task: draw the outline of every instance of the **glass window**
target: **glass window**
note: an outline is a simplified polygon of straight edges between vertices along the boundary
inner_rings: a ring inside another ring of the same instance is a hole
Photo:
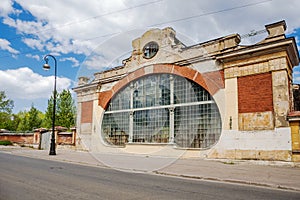
[[[119,110],[123,110],[131,108],[130,107],[130,87],[126,87],[123,91],[118,93],[111,101],[108,107],[107,111]]]
[[[167,143],[169,138],[169,113],[168,109],[151,109],[149,110],[142,110],[134,112],[134,118],[133,116],[134,121],[133,126],[133,142],[148,143]]]
[[[152,41],[152,42],[147,43],[144,47],[143,50],[143,57],[149,59],[155,56],[159,49],[159,47],[157,43]]]
[[[174,126],[175,130],[175,141],[177,145],[181,147],[194,148],[207,148],[215,144],[219,137],[221,132],[221,123],[219,113],[217,108],[215,104],[201,104],[199,105],[183,106],[175,108]]]
[[[102,135],[108,143],[119,145],[123,145],[128,142],[139,143],[165,143],[171,142],[174,136],[176,145],[185,148],[209,148],[218,141],[221,133],[221,120],[217,106],[208,92],[199,85],[182,77],[168,74],[156,74],[144,77],[134,81],[125,87],[112,98],[107,110],[105,112],[102,123]],[[170,97],[173,93],[173,98]]]
[[[128,119],[129,113],[127,112],[120,112],[118,113],[105,113],[102,123],[102,136],[109,144],[118,145],[123,145],[128,142],[129,128],[129,117]]]

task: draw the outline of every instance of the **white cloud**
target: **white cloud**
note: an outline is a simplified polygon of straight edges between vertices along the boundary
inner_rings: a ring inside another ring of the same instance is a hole
[[[299,51],[300,48],[300,42],[298,34],[295,38],[297,45]]]
[[[13,19],[9,17],[5,17],[7,18],[4,18],[3,23],[15,28],[16,28],[19,33],[33,34],[35,35],[40,32],[41,29],[46,28],[47,28],[47,25],[43,25],[43,23],[41,22],[31,21],[27,21],[19,19]]]
[[[31,58],[36,59],[34,60],[40,61],[40,56],[38,55],[27,54],[24,56]]]
[[[0,9],[0,16],[5,16],[9,13],[15,12],[14,11],[12,7],[12,1],[8,0],[1,0]]]
[[[104,61],[106,60],[104,59],[103,55],[97,54],[95,53],[87,57],[85,61],[83,63],[81,67],[82,68],[86,68],[88,70],[99,70],[99,71],[107,68],[108,63]]]
[[[35,48],[41,51],[44,49],[44,45],[41,40],[29,38],[24,38],[23,41],[26,45],[34,49]]]
[[[60,59],[60,61],[69,61],[73,63],[73,65],[71,66],[75,67],[79,66],[79,61],[74,57],[68,57]]]
[[[300,82],[300,66],[296,66],[295,68],[294,66],[293,73],[293,82],[299,84]]]
[[[108,0],[99,1],[95,0],[58,1],[54,3],[50,0],[39,1],[35,0],[16,0],[22,7],[36,17],[36,21],[29,21],[17,19],[12,19],[4,14],[19,12],[12,8],[12,1],[7,0],[3,0],[0,5],[1,15],[4,16],[4,23],[16,28],[18,32],[25,35],[23,40],[25,44],[32,48],[65,54],[70,53],[75,53],[89,55],[95,47],[104,42],[109,37],[104,37],[113,33],[124,32],[132,29],[147,28],[157,24],[178,19],[182,19],[186,18],[186,20],[158,25],[159,29],[167,26],[171,26],[177,31],[191,38],[197,42],[202,42],[232,33],[238,33],[243,34],[248,33],[252,30],[259,30],[264,29],[264,25],[270,23],[285,19],[288,26],[288,32],[290,33],[296,28],[300,28],[300,20],[298,12],[300,5],[300,1],[296,0],[290,0],[287,4],[286,0],[260,1],[253,2],[234,0],[212,0],[200,1],[188,0],[184,1],[180,0],[166,0],[162,1],[150,0],[145,1],[121,0],[114,1]],[[189,16],[199,16],[197,17],[188,19]],[[87,40],[90,38],[98,38],[93,40]],[[31,35],[26,38],[26,33]],[[135,38],[129,38],[129,42]],[[30,36],[35,35],[34,39]]]
[[[292,74],[296,75],[300,75],[300,72],[298,71],[294,71],[294,73]]]
[[[288,32],[290,33],[296,28],[300,28],[300,19],[298,15],[300,5],[300,1],[296,0],[292,0],[287,3],[286,0],[246,2],[245,1],[233,0],[224,1],[220,0],[199,1],[189,0],[184,1],[178,0],[150,1],[138,1],[120,0],[116,1],[106,0],[101,1],[95,0],[58,1],[54,3],[50,0],[39,1],[35,0],[16,0],[22,7],[36,17],[36,21],[28,21],[6,17],[4,19],[4,23],[16,28],[21,34],[30,34],[35,36],[34,40],[30,37],[23,40],[25,44],[32,48],[65,54],[72,53],[89,55],[95,47],[102,43],[107,39],[106,35],[119,32],[125,32],[129,30],[143,28],[148,28],[155,24],[158,24],[169,21],[186,18],[186,20],[158,25],[159,29],[167,26],[171,26],[177,31],[198,42],[202,42],[232,33],[238,33],[243,34],[248,33],[252,30],[259,30],[264,29],[264,25],[285,19],[288,26]],[[12,9],[11,2],[6,0],[2,6],[3,13],[12,13],[17,11]],[[90,38],[98,38],[93,40],[87,40]],[[192,18],[187,18],[191,16],[199,16]],[[129,38],[130,41],[135,38]]]
[[[19,52],[19,51],[11,47],[11,43],[7,40],[5,39],[1,39],[0,37],[0,49],[5,50],[13,54],[18,54]]]
[[[54,83],[54,76],[47,76],[45,77],[33,72],[30,68],[26,67],[22,67],[22,68],[0,71],[0,75],[1,79],[0,80],[1,90],[4,90],[9,97],[13,99],[21,99],[30,100],[42,98],[48,98],[52,95]],[[67,78],[63,78],[57,77],[57,91],[61,91],[69,88],[71,84],[71,80]]]
[[[294,76],[293,79],[293,83],[300,84],[300,76]]]

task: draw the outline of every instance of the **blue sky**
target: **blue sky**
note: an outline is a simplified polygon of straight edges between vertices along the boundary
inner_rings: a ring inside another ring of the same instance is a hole
[[[255,0],[251,1],[241,0],[205,0],[201,1],[187,0],[101,0],[71,0],[67,1],[37,0],[1,0],[0,9],[0,91],[4,90],[9,98],[14,100],[14,113],[24,110],[28,110],[32,104],[40,110],[45,111],[47,103],[53,89],[54,73],[53,67],[50,71],[45,71],[41,68],[44,63],[43,57],[47,54],[55,56],[58,62],[58,75],[57,86],[58,90],[69,89],[76,86],[77,78],[84,75],[92,77],[93,73],[108,68],[121,64],[121,60],[129,55],[131,50],[131,41],[140,36],[148,29],[157,28],[174,27],[180,40],[189,45],[236,33],[243,35],[255,30],[263,30],[265,25],[279,21],[285,20],[288,27],[285,35],[295,37],[299,50],[300,36],[300,0]],[[264,33],[254,37],[243,39],[242,44],[254,43],[264,38]],[[294,68],[294,83],[300,83],[300,66]],[[53,60],[49,57],[49,65],[54,66]]]

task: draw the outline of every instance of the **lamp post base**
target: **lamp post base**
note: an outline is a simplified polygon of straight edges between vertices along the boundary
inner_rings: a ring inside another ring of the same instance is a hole
[[[51,138],[50,150],[49,155],[56,155],[55,144],[55,140],[54,142]]]
[[[55,151],[51,151],[50,150],[49,155],[56,155],[56,152]]]

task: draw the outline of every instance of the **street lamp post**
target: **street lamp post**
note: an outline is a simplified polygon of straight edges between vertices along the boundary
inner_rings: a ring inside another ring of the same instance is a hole
[[[55,142],[55,122],[56,104],[56,88],[57,70],[57,62],[55,57],[49,54],[45,56],[44,59],[46,63],[43,66],[43,67],[45,70],[49,70],[50,68],[50,66],[48,64],[48,57],[50,57],[54,59],[55,63],[55,73],[54,90],[53,94],[54,96],[53,102],[52,125],[52,133],[51,137],[50,150],[49,155],[56,155]]]

